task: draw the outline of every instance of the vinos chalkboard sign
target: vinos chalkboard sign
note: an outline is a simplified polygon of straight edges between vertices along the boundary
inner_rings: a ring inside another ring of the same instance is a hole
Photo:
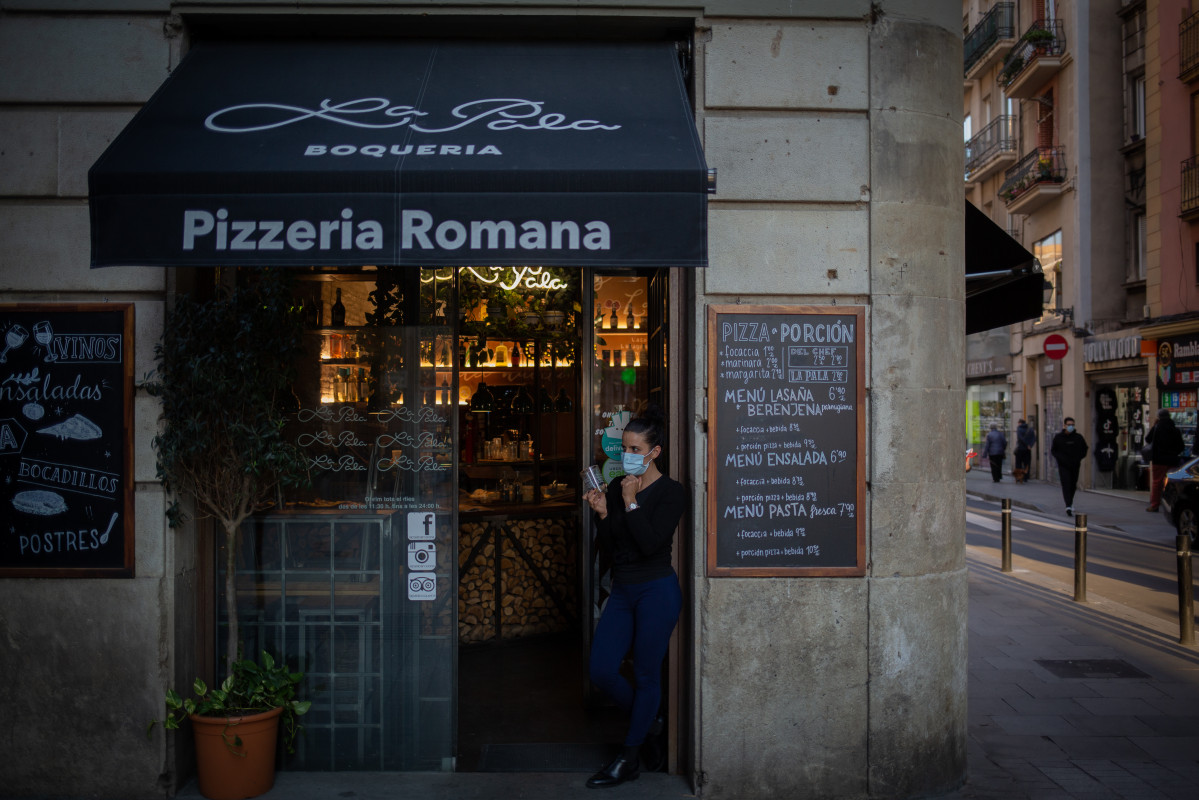
[[[864,574],[864,451],[863,310],[859,307],[753,306],[710,306],[708,314],[708,513],[707,570],[711,576],[859,576]]]
[[[0,305],[0,521],[0,577],[133,577],[132,396],[133,304],[34,304]]]

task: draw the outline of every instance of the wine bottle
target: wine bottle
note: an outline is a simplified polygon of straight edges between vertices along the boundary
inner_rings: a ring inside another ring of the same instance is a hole
[[[342,292],[339,287],[336,291],[336,298],[331,310],[331,319],[330,323],[332,327],[344,327],[345,323],[345,308],[341,299]]]
[[[627,329],[632,331],[635,327],[635,315],[631,301],[628,306],[626,321]]]

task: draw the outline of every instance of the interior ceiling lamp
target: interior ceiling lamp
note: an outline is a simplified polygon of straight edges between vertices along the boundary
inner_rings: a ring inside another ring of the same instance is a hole
[[[471,411],[479,413],[489,413],[493,411],[494,402],[494,398],[487,386],[486,382],[480,382],[477,389],[471,398],[469,406]]]
[[[532,397],[527,391],[523,385],[517,391],[511,402],[511,412],[518,414],[531,414],[534,410],[534,402]]]

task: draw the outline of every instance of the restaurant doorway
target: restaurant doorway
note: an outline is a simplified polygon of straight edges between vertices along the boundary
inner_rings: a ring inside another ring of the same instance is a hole
[[[591,635],[606,597],[606,578],[592,546],[591,514],[580,501],[580,470],[595,464],[607,482],[620,476],[620,436],[626,422],[650,402],[664,403],[667,395],[666,270],[580,271],[578,284],[559,289],[551,302],[565,317],[560,323],[551,310],[524,320],[545,338],[548,359],[541,357],[535,375],[490,372],[481,365],[477,380],[472,357],[462,379],[474,398],[486,377],[491,409],[478,414],[479,403],[471,402],[459,413],[463,444],[460,465],[459,552],[458,769],[464,771],[595,771],[622,742],[626,719],[587,682],[587,666]],[[460,315],[468,331],[484,317],[513,317],[511,304],[493,290],[479,294],[475,272],[459,276]],[[476,339],[473,351],[485,353],[483,364],[504,363],[520,342]],[[536,430],[531,447],[512,445],[527,440],[520,415],[528,405],[525,395],[533,397]],[[519,317],[538,296],[526,292]],[[513,480],[523,497],[513,495]]]

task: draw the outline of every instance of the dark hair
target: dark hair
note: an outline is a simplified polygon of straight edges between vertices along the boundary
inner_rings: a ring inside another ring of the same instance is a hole
[[[624,430],[643,436],[651,449],[656,446],[665,447],[665,430],[666,418],[665,414],[659,406],[652,403],[626,424]]]

